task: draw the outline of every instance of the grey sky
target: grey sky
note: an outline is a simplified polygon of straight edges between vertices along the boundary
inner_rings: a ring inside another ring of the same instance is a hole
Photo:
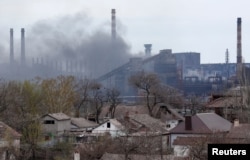
[[[115,8],[117,13],[117,18],[122,25],[118,25],[118,33],[122,35],[126,41],[131,47],[131,53],[136,54],[144,51],[143,43],[153,43],[152,53],[157,53],[162,49],[172,49],[173,52],[185,52],[193,51],[201,53],[201,59],[202,63],[225,63],[225,52],[227,47],[229,50],[230,58],[230,62],[236,62],[236,23],[237,17],[242,17],[242,54],[246,62],[250,62],[250,54],[247,52],[250,51],[250,14],[249,10],[250,0],[156,0],[107,0],[103,1],[99,0],[93,0],[89,1],[85,0],[0,0],[0,51],[4,50],[8,54],[9,28],[14,28],[15,32],[15,38],[19,38],[20,28],[25,27],[27,37],[29,33],[29,28],[33,26],[37,21],[51,19],[55,19],[61,16],[79,14],[79,13],[86,14],[90,24],[87,29],[90,33],[93,30],[102,28],[110,33],[109,25],[111,17],[111,8]]]

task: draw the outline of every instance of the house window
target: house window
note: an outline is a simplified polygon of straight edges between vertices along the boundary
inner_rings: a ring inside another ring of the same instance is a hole
[[[45,137],[45,141],[49,141],[50,140],[50,136],[46,135]]]
[[[110,122],[107,122],[107,128],[110,128]]]
[[[169,128],[172,126],[169,124],[168,123],[166,127]]]
[[[46,120],[45,119],[44,124],[55,124],[54,120]]]

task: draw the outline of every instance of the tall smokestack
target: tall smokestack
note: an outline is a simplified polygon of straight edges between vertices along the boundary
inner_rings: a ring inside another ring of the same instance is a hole
[[[25,65],[25,31],[23,27],[21,30],[21,65]]]
[[[237,64],[242,63],[242,47],[241,36],[242,38],[241,33],[241,18],[237,18]]]
[[[13,28],[11,28],[10,31],[10,64],[13,64],[14,62],[14,45],[13,32]]]
[[[117,10],[113,9],[111,11],[112,16],[111,17],[111,24],[112,22],[111,27],[112,40],[114,40],[116,37],[116,17],[115,13],[116,15],[116,11]]]
[[[242,73],[242,47],[241,36],[242,38],[241,33],[241,18],[237,18],[237,60],[236,71],[236,75],[239,83],[241,81]]]
[[[228,64],[229,62],[229,53],[228,49],[226,49],[225,58],[225,63]]]

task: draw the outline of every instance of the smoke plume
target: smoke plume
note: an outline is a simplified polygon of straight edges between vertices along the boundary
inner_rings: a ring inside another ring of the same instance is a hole
[[[105,27],[93,30],[93,26],[90,18],[85,14],[79,14],[65,16],[53,19],[39,21],[26,30],[26,52],[27,57],[39,58],[43,58],[52,61],[61,61],[65,65],[70,62],[76,66],[82,66],[77,69],[80,69],[84,72],[85,76],[90,76],[94,78],[98,77],[126,62],[127,62],[130,56],[129,52],[130,48],[126,43],[123,38],[118,35],[115,40],[111,40],[111,33],[105,32]]]

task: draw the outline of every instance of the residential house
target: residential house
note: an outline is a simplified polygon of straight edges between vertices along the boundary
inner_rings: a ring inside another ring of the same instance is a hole
[[[129,114],[127,113],[124,117],[123,119],[118,119],[121,123],[126,129],[126,132],[127,134],[123,136],[129,136],[131,140],[132,138],[135,140],[138,138],[145,137],[149,140],[157,142],[157,141],[161,144],[157,144],[158,146],[158,148],[156,147],[155,149],[163,149],[164,151],[167,150],[168,146],[168,139],[169,133],[167,130],[166,124],[162,122],[158,119],[152,117],[147,114]]]
[[[71,126],[70,128],[71,132],[80,132],[84,131],[85,132],[90,132],[95,128],[99,125],[98,124],[92,121],[86,120],[88,119],[83,118],[79,117],[81,118],[71,118]]]
[[[119,136],[119,135],[123,134],[124,128],[124,127],[120,122],[115,119],[110,119],[104,122],[94,129],[93,128],[92,133],[98,135],[96,136],[100,135],[109,134],[113,137]]]
[[[249,144],[250,142],[250,124],[248,123],[239,123],[239,120],[237,119],[235,119],[234,124],[230,131],[229,132],[226,137],[227,142],[230,143],[245,143]]]
[[[170,131],[170,147],[174,148],[175,155],[179,155],[186,156],[187,151],[183,151],[187,149],[187,143],[190,143],[183,139],[192,139],[189,137],[194,137],[198,138],[201,137],[205,137],[209,135],[216,134],[218,133],[225,134],[229,132],[232,126],[232,123],[225,119],[214,113],[200,113],[193,116],[189,115],[186,116],[184,122],[182,122]],[[180,142],[180,137],[184,137]]]
[[[154,112],[156,114],[156,118],[162,119],[160,120],[165,123],[166,123],[166,126],[168,131],[172,129],[177,126],[180,122],[184,121],[185,119],[182,115],[178,113],[176,109],[174,109],[171,105],[162,103],[159,104],[155,107]]]
[[[45,137],[45,141],[46,141],[51,145],[55,143],[57,140],[62,141],[62,137],[65,132],[65,131],[69,131],[71,128],[71,121],[70,117],[63,113],[51,113],[49,114],[45,114],[45,115],[41,117],[43,132]]]
[[[158,103],[154,108],[153,112],[153,116],[160,120],[164,123],[166,123],[167,129],[168,130],[169,130],[175,127],[179,122],[184,121],[184,117],[175,110],[171,105],[163,103]],[[118,119],[122,119],[128,112],[130,115],[137,114],[148,114],[148,108],[142,105],[123,105],[121,104],[117,106],[114,118]],[[109,113],[109,106],[105,106],[102,111],[100,115],[100,119],[105,121],[106,120],[111,118],[107,116],[110,114]]]
[[[237,112],[240,108],[242,99],[240,96],[224,95],[212,95],[210,100],[206,105],[206,110],[215,112],[215,113],[232,122],[238,117]]]
[[[3,122],[0,121],[0,149],[1,151],[0,160],[4,160],[8,158],[7,157],[14,160],[14,157],[12,152],[18,152],[18,151],[20,148],[20,142],[21,134],[20,134],[12,128]],[[12,146],[14,149],[15,150],[11,150]]]
[[[130,154],[129,156],[128,154],[128,159],[131,160],[174,160],[174,157],[171,155],[144,155],[134,154]],[[102,156],[101,160],[120,160],[125,159],[125,155],[123,154],[116,154],[106,153]]]
[[[86,142],[88,142],[92,139],[93,135],[91,134],[92,130],[96,128],[96,127],[100,125],[92,121],[90,121],[84,118],[71,118],[71,124],[70,131],[65,132],[64,137],[66,138],[67,136],[68,140],[71,139],[71,142],[81,143]]]

